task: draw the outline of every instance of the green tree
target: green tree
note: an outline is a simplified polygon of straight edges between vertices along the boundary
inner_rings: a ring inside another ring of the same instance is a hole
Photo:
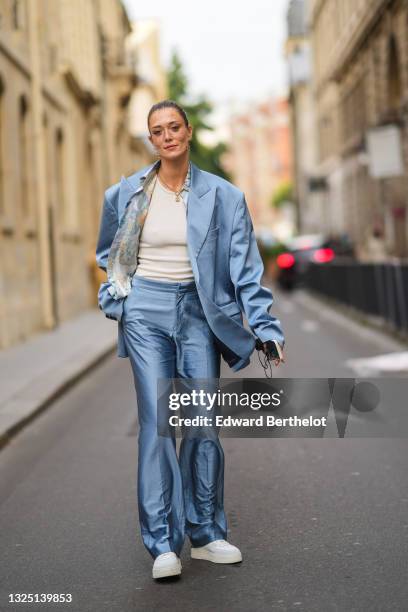
[[[209,146],[200,141],[200,132],[215,130],[208,121],[210,115],[213,110],[213,104],[202,94],[193,100],[189,92],[189,85],[187,76],[185,74],[181,60],[175,49],[172,54],[169,70],[167,72],[167,77],[168,97],[182,106],[186,111],[189,121],[193,128],[193,133],[191,142],[190,155],[191,160],[202,169],[215,174],[231,181],[231,179],[227,172],[222,168],[220,161],[221,156],[228,150],[227,144],[223,142],[219,142],[214,146]]]
[[[280,207],[286,202],[293,202],[293,184],[289,181],[283,181],[277,188],[273,194],[271,201],[271,205],[276,208]]]

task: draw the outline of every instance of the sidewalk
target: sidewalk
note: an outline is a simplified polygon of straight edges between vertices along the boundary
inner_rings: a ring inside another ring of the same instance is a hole
[[[0,351],[0,449],[12,435],[53,400],[57,395],[82,376],[93,366],[116,348],[117,332],[117,325],[103,316],[97,308],[88,310],[74,319],[64,323],[54,330],[40,333],[28,341],[4,350]]]

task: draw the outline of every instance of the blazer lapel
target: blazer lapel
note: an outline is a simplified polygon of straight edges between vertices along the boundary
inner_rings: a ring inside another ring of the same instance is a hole
[[[118,204],[118,216],[119,224],[127,207],[133,196],[137,192],[142,190],[142,185],[135,187],[129,180],[122,176],[120,183],[119,195]]]
[[[197,257],[203,244],[212,218],[215,203],[216,187],[210,187],[203,172],[194,164],[192,164],[191,183],[188,197],[187,214],[187,239],[193,256]]]

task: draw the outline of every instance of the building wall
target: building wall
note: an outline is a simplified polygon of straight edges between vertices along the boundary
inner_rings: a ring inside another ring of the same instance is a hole
[[[97,0],[90,2],[74,0],[18,0],[0,3],[0,291],[0,347],[6,347],[28,338],[41,330],[50,329],[96,303],[97,288],[101,278],[95,262],[95,249],[104,189],[135,169],[135,146],[127,125],[127,108],[135,81],[134,72],[125,64],[124,41],[131,28],[120,0]]]
[[[327,223],[325,216],[326,210],[324,197],[319,187],[319,177],[316,173],[318,161],[318,126],[315,99],[312,85],[313,69],[311,58],[311,44],[307,22],[307,3],[303,0],[291,0],[288,6],[287,19],[287,29],[288,35],[285,46],[285,54],[288,66],[290,123],[292,153],[294,162],[294,201],[297,211],[297,231],[302,234],[319,232]]]
[[[407,218],[408,174],[408,4],[402,0],[364,0],[337,2],[333,0],[317,0],[311,3],[310,17],[315,71],[313,80],[319,129],[319,164],[317,170],[327,176],[329,187],[325,197],[333,220],[337,219],[334,208],[338,201],[332,192],[330,177],[333,172],[341,178],[344,226],[356,243],[359,256],[363,259],[370,259],[369,244],[374,229],[383,232],[384,256],[408,257],[408,222]],[[403,175],[380,179],[371,175],[367,146],[367,136],[371,129],[388,125],[397,125],[400,134],[403,165]]]

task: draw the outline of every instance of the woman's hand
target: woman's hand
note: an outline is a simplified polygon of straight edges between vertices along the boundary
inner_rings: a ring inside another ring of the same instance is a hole
[[[279,366],[281,363],[285,363],[283,348],[278,342],[274,341],[268,341],[263,343],[263,347],[262,349],[265,355],[273,362],[275,366]],[[277,352],[281,357],[275,357]]]

